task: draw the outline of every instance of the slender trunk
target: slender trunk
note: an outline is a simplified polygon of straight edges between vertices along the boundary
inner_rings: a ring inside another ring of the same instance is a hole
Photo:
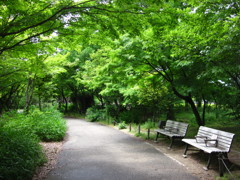
[[[205,124],[205,113],[206,109],[207,101],[204,97],[203,95],[203,100],[204,104],[203,105],[202,118],[203,123]]]
[[[118,121],[119,118],[120,108],[117,100],[115,99],[114,98],[114,103],[117,108],[116,118]]]
[[[41,97],[40,93],[38,96],[38,99],[39,109],[42,110]]]
[[[33,78],[29,78],[28,81],[26,92],[26,99],[25,110],[27,114],[29,111],[29,110],[32,100],[34,85],[33,81],[34,82]]]
[[[3,108],[2,103],[3,105],[1,98],[0,101],[0,117],[3,112]]]
[[[66,97],[65,98],[64,90],[62,88],[61,91],[62,97],[65,103],[65,112],[69,111],[68,110],[68,101]]]
[[[103,97],[100,95],[95,96],[97,97],[101,104],[101,106],[103,109],[105,105]]]
[[[30,91],[30,85],[31,81],[29,78],[26,91],[26,97],[25,110],[27,114],[29,111],[30,97],[29,95]]]

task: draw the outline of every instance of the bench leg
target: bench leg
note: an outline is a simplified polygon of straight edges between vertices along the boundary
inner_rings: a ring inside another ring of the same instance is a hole
[[[185,159],[187,157],[187,153],[189,145],[190,144],[186,144],[186,146],[183,156]]]
[[[170,138],[171,140],[170,147],[169,145],[168,149],[171,149],[174,141],[174,138]]]
[[[212,157],[212,153],[210,153],[209,156],[208,163],[207,161],[207,166],[205,167],[202,168],[207,171],[209,168],[211,163]]]
[[[219,153],[218,156],[219,170],[219,175],[221,178],[224,174],[224,171],[228,170],[226,169],[230,170],[231,169],[227,167],[227,163],[229,165],[231,164],[228,158],[228,154],[226,153]]]
[[[223,175],[223,162],[221,161],[225,161],[223,159],[223,155],[221,154],[220,153],[218,157],[219,169],[219,176],[222,177]]]
[[[157,132],[155,140],[156,143],[159,135],[159,132]]]

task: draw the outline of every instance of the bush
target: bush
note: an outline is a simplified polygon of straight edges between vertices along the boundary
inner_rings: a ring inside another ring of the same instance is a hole
[[[53,107],[52,108],[48,108],[41,111],[38,109],[31,109],[31,110],[28,115],[20,114],[18,113],[14,115],[10,116],[5,116],[4,120],[5,119],[10,119],[5,123],[4,128],[15,129],[24,132],[36,135],[43,141],[59,141],[63,139],[65,135],[67,127],[66,126],[66,121],[62,118],[62,114],[57,110]]]
[[[34,124],[34,128],[33,126],[36,135],[43,141],[61,141],[64,137],[66,133],[67,128],[66,125],[66,121],[62,118],[62,114],[57,110],[54,108],[49,108],[42,111],[36,109],[33,111],[32,111],[30,116],[29,117],[30,121]]]
[[[0,119],[0,179],[17,179],[18,180],[25,179],[23,180],[30,179],[35,171],[36,167],[43,164],[46,160],[42,151],[39,141],[56,141],[61,140],[64,138],[66,131],[66,122],[62,117],[61,113],[54,108],[49,108],[42,111],[38,109],[31,109],[28,115],[21,113],[13,112],[5,113]]]
[[[87,109],[86,113],[86,117],[89,121],[93,122],[106,119],[107,117],[106,110],[104,109],[99,109],[98,107],[94,106],[95,107],[91,107]]]
[[[35,171],[36,167],[43,164],[46,160],[39,143],[39,139],[35,136],[31,134],[22,131],[6,128],[0,128],[0,160],[1,158],[0,165],[0,179],[10,180],[14,179],[19,180],[23,180],[31,179]]]
[[[118,126],[119,129],[126,129],[127,127],[127,125],[124,120],[123,122],[119,123]]]

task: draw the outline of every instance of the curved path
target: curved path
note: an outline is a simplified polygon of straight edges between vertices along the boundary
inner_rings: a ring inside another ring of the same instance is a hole
[[[185,168],[163,154],[157,150],[152,146],[137,138],[124,133],[113,128],[93,123],[78,119],[67,119],[68,131],[69,138],[64,145],[59,157],[57,165],[55,169],[51,171],[46,180],[64,180],[62,179],[71,180],[194,180],[199,179],[187,173]]]

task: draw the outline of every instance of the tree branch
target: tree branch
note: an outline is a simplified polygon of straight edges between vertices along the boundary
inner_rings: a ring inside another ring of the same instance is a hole
[[[76,8],[76,5],[74,5],[72,6],[65,6],[61,8],[52,15],[46,19],[39,22],[35,24],[22,28],[17,31],[10,32],[6,33],[0,33],[0,35],[3,39],[6,36],[17,34],[24,32],[29,29],[37,27],[44,24],[49,21],[55,18],[64,11],[67,10],[73,9]],[[83,3],[78,3],[77,5],[81,5],[86,3],[94,1],[95,0],[88,0],[90,1],[81,2]],[[77,7],[80,8],[86,8],[84,7]],[[50,7],[50,5],[46,6],[49,7]],[[43,11],[46,7],[45,8],[41,10]]]
[[[0,50],[0,56],[4,51],[12,49],[17,46],[21,45],[21,43],[23,43],[25,41],[30,40],[30,39],[46,33],[52,31],[53,31],[57,28],[51,28],[53,29],[48,29],[39,33],[33,35],[21,40],[14,44],[8,47],[4,47],[1,49]]]

